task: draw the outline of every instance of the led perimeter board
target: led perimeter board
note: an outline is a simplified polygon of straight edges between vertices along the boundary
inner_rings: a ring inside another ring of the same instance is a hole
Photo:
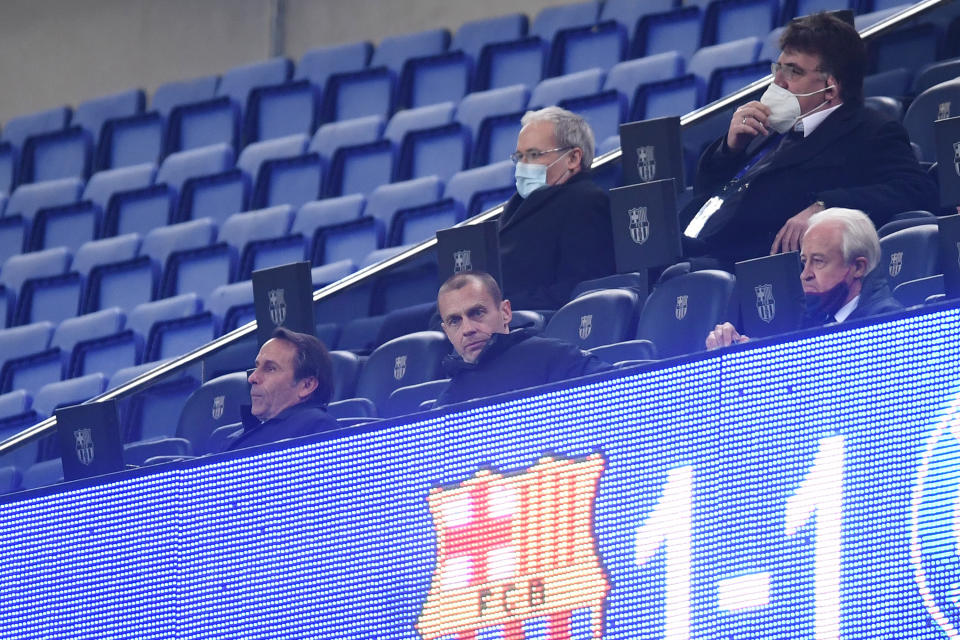
[[[0,506],[0,636],[7,638],[137,638],[642,639],[663,640],[740,638],[845,639],[956,637],[960,622],[960,501],[960,309],[938,308],[873,325],[829,330],[781,344],[756,344],[651,370],[626,371],[525,397],[518,395],[361,431],[81,483],[8,498]]]

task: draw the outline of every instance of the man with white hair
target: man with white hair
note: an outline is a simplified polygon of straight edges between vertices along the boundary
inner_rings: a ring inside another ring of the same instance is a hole
[[[801,241],[802,282],[807,305],[805,325],[812,326],[858,319],[903,308],[892,296],[885,275],[876,269],[881,253],[877,232],[871,220],[863,212],[851,209],[831,208],[812,215]],[[715,327],[706,338],[706,348],[712,349],[750,340],[747,336],[740,335],[731,323],[723,323]]]
[[[608,192],[591,181],[590,170],[594,155],[594,137],[589,125],[582,117],[558,107],[547,107],[523,115],[515,153],[510,156],[516,166],[515,173],[517,192],[507,203],[499,221],[502,271],[505,293],[520,309],[556,309],[566,303],[573,288],[578,282],[611,274],[615,272]]]

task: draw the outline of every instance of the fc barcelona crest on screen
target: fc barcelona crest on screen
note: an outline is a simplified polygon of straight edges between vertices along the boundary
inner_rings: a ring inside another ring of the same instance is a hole
[[[637,163],[638,175],[643,182],[648,182],[654,180],[656,173],[656,164],[654,154],[655,149],[654,146],[641,146],[636,149],[637,157]]]
[[[283,325],[286,318],[286,313],[287,309],[285,299],[285,290],[281,288],[277,289],[268,290],[269,306],[269,310],[271,321],[277,326]]]
[[[938,114],[936,120],[943,120],[949,118],[951,114],[951,101],[945,101],[947,102],[940,103],[938,109]]]
[[[436,562],[431,587],[416,624],[421,639],[480,637],[481,633],[500,633],[503,638],[524,638],[524,623],[546,622],[553,631],[550,637],[572,637],[573,611],[589,611],[590,638],[602,638],[604,629],[604,605],[611,584],[600,558],[594,532],[594,504],[606,460],[598,453],[581,460],[542,458],[533,467],[512,476],[484,469],[455,487],[431,489],[428,501],[436,535]]]
[[[592,330],[592,314],[590,315],[585,315],[581,317],[581,322],[579,328],[579,336],[581,340],[586,340],[589,336]]]
[[[74,438],[77,457],[78,461],[85,465],[90,465],[94,460],[95,454],[95,450],[92,432],[92,428],[82,428],[74,430]]]
[[[676,320],[681,320],[685,317],[687,313],[688,295],[678,295],[676,301],[675,314]]]
[[[760,319],[768,323],[774,319],[775,315],[775,300],[773,294],[773,288],[772,284],[762,284],[754,287],[756,298],[756,306]]]
[[[900,272],[902,268],[902,264],[903,252],[901,251],[899,252],[895,252],[891,254],[889,266],[888,270],[891,277],[896,277]]]
[[[650,225],[647,213],[647,207],[637,207],[629,210],[629,230],[630,236],[634,243],[641,245],[645,243],[649,237],[650,231]]]
[[[225,407],[225,395],[220,395],[213,398],[213,405],[211,415],[214,420],[219,420],[223,415]]]
[[[955,170],[958,176],[960,176],[960,142],[953,143],[954,155],[954,164]]]
[[[473,271],[471,260],[471,250],[460,250],[455,252],[454,253],[454,273]]]
[[[402,355],[395,358],[394,374],[394,378],[399,381],[404,377],[406,371],[406,367],[407,355]]]

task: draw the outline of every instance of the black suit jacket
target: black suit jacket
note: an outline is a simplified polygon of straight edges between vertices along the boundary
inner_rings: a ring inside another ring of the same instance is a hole
[[[808,137],[773,151],[733,189],[728,189],[723,208],[707,223],[699,239],[704,241],[706,254],[731,262],[767,255],[776,234],[787,220],[818,200],[822,200],[826,206],[859,209],[867,213],[878,227],[900,212],[916,209],[936,210],[937,188],[916,161],[905,130],[900,124],[862,106],[844,104],[826,118]],[[707,198],[717,193],[731,180],[764,142],[756,138],[743,153],[729,150],[724,136],[710,145],[701,158],[695,182],[695,198],[684,210],[680,222],[685,226]]]
[[[573,288],[579,282],[612,274],[615,268],[609,198],[606,190],[596,185],[588,173],[580,172],[561,185],[539,189],[524,199],[515,193],[507,203],[499,222],[502,271],[505,297],[518,309],[556,309],[566,303]]]

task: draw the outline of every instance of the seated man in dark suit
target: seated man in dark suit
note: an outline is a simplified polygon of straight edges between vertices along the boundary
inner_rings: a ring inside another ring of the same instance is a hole
[[[452,382],[438,399],[435,406],[450,404],[608,370],[610,366],[572,345],[558,340],[539,337],[528,329],[508,330],[512,314],[510,301],[503,299],[499,286],[490,275],[482,272],[467,272],[453,275],[440,288],[437,302],[443,329],[457,353],[445,359],[444,367]]]
[[[320,432],[337,426],[336,420],[325,411],[332,394],[333,386],[333,373],[331,359],[324,345],[316,337],[277,327],[272,338],[264,343],[257,356],[255,366],[249,374],[251,405],[241,408],[243,432],[229,444],[228,450],[239,449]]]
[[[803,268],[801,275],[807,306],[805,326],[810,327],[836,322],[854,320],[901,309],[902,305],[893,298],[883,271],[877,268],[881,254],[878,236],[872,222],[863,212],[846,209],[827,209],[812,216],[802,240],[801,257]],[[707,348],[712,349],[750,340],[747,336],[739,334],[731,323],[718,324],[705,340]]]
[[[615,270],[608,192],[591,180],[590,170],[594,155],[594,137],[589,125],[582,117],[558,107],[549,107],[524,114],[515,152],[511,157],[516,165],[517,193],[507,202],[499,221],[502,272],[505,292],[520,309],[557,309],[567,302],[574,286],[579,282],[612,274]]]
[[[830,206],[863,210],[878,227],[900,212],[918,209],[937,210],[937,193],[934,183],[919,167],[903,126],[863,106],[863,78],[866,65],[865,47],[855,28],[831,14],[819,13],[790,21],[781,37],[779,61],[773,64],[774,80],[760,100],[746,103],[735,110],[726,135],[709,146],[701,157],[695,181],[695,197],[681,214],[681,224],[685,226],[685,253],[697,268],[718,267],[729,269],[738,261],[796,249],[812,215]]]

